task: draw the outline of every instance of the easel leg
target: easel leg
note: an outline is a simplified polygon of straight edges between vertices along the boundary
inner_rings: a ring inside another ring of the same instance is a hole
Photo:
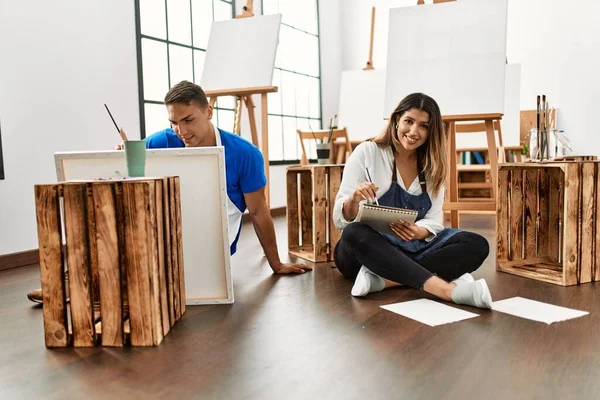
[[[253,144],[258,147],[259,145],[258,141],[257,132],[256,121],[254,111],[254,106],[251,95],[249,95],[244,97],[245,103],[248,111],[250,128],[251,131],[252,141]]]
[[[449,137],[450,165],[449,193],[450,195],[450,203],[458,203],[458,184],[457,186],[458,178],[457,165],[456,142],[456,133],[455,122],[450,122],[448,128]],[[458,210],[450,210],[451,218],[451,227],[458,228],[459,222]]]
[[[267,184],[265,192],[266,196],[267,203],[270,207],[270,193],[269,186],[270,188],[269,177],[269,151],[268,128],[268,113],[267,94],[262,92],[261,97],[261,128],[262,132],[261,143],[261,150],[263,155],[265,172],[267,180]]]
[[[486,131],[487,137],[488,147],[488,151],[490,162],[490,174],[492,182],[492,197],[495,202],[495,195],[497,190],[498,176],[498,155],[495,138],[492,120],[485,120]]]

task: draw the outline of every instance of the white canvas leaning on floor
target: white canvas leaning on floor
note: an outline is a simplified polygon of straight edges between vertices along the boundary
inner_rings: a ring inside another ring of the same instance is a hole
[[[227,198],[223,147],[185,149],[159,149],[147,150],[146,177],[179,176],[181,197],[183,250],[186,294],[186,305],[234,303],[233,285],[231,273],[227,209]],[[59,181],[82,179],[115,178],[128,176],[123,151],[88,151],[55,153],[57,177]]]

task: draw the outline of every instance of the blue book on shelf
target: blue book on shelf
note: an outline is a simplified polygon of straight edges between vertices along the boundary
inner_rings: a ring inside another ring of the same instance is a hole
[[[476,164],[485,164],[485,162],[483,157],[480,152],[474,152],[472,153],[475,158],[476,162]]]

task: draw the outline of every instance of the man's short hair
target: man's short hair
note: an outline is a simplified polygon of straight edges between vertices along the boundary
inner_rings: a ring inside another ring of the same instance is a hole
[[[165,105],[174,104],[190,104],[193,102],[204,108],[209,104],[206,95],[200,86],[188,81],[181,81],[171,88],[166,95],[164,101]]]

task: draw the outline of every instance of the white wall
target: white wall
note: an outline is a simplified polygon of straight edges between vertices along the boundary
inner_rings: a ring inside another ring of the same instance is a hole
[[[103,106],[107,102],[118,123],[122,125],[130,137],[139,139],[139,121],[134,8],[134,1],[110,0],[99,2],[85,2],[73,0],[50,2],[41,0],[21,1],[1,0],[0,5],[0,109],[6,180],[0,181],[0,254],[4,254],[38,248],[33,189],[35,184],[56,182],[53,153],[57,151],[109,149],[120,139]]]
[[[509,63],[521,63],[520,109],[535,109],[536,94],[546,94],[551,104],[558,107],[558,127],[565,130],[572,140],[575,153],[600,155],[600,137],[596,133],[596,124],[594,119],[599,101],[597,96],[600,91],[600,80],[597,75],[600,68],[600,25],[597,20],[600,13],[600,2],[592,0],[573,1],[561,0],[509,0],[507,24],[507,58]],[[374,0],[367,2],[360,0],[345,0],[341,10],[342,70],[363,68],[368,58],[370,19],[370,6],[377,6],[374,53],[374,68],[385,68],[386,60],[388,14],[389,8],[415,5],[417,0]]]
[[[558,127],[568,134],[574,146],[574,153],[600,155],[600,137],[597,133],[598,125],[594,118],[598,115],[600,84],[598,74],[600,67],[600,25],[598,21],[600,14],[600,2],[593,0],[570,1],[566,0],[554,0],[550,2],[543,0],[509,0],[508,15],[507,54],[509,62],[520,62],[522,70],[521,81],[521,109],[536,109],[536,94],[545,94],[552,105],[558,106]]]

